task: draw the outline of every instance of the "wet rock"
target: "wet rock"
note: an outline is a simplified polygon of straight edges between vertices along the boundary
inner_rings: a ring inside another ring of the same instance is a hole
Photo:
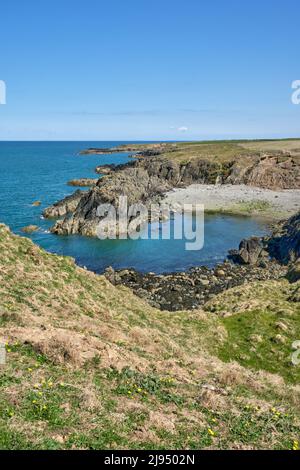
[[[212,298],[217,294],[232,287],[244,284],[246,282],[279,278],[286,272],[286,268],[277,263],[269,262],[267,269],[262,269],[257,266],[247,265],[239,265],[226,262],[218,266],[217,270],[221,270],[225,273],[220,277],[215,277],[215,269],[210,269],[206,267],[196,267],[191,269],[186,272],[179,272],[162,275],[157,275],[153,273],[142,273],[138,272],[133,269],[112,271],[111,270],[105,272],[106,277],[116,285],[116,275],[118,275],[117,283],[125,285],[131,289],[137,295],[148,301],[152,305],[163,310],[175,311],[184,310],[190,310],[202,307]]]
[[[32,204],[33,207],[39,207],[41,205],[41,201],[37,200],[39,201],[34,201]]]

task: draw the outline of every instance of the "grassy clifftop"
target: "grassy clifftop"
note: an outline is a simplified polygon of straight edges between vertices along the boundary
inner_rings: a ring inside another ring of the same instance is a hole
[[[300,372],[289,364],[289,345],[298,335],[299,316],[298,304],[288,300],[297,287],[284,281],[255,285],[244,294],[236,289],[213,300],[205,311],[171,313],[157,311],[122,287],[113,287],[105,278],[78,268],[71,259],[48,254],[33,244],[30,240],[12,235],[6,226],[0,225],[0,340],[6,343],[7,364],[0,367],[0,448],[15,449],[25,448],[38,449],[188,448],[288,448],[298,448],[300,388],[296,384]],[[280,332],[282,339],[274,340],[278,321],[285,325]],[[275,368],[268,344],[274,345]],[[242,338],[238,333],[240,323],[243,330]],[[259,323],[253,322],[253,311]],[[263,338],[254,340],[255,333]],[[257,347],[257,362],[253,348]]]
[[[160,144],[135,144],[129,146],[132,151],[136,151],[154,148],[161,151],[163,155],[174,161],[180,162],[187,162],[195,159],[202,158],[218,162],[225,163],[241,156],[248,156],[255,155],[260,152],[272,153],[281,152],[289,152],[294,157],[300,157],[300,139],[281,139],[279,140],[236,140],[187,142],[183,142]]]

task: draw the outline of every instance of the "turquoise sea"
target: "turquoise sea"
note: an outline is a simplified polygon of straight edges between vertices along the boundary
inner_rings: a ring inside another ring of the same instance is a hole
[[[129,159],[128,154],[78,156],[78,152],[86,148],[93,147],[109,148],[126,142],[0,142],[0,221],[6,224],[16,233],[24,235],[21,231],[22,227],[32,224],[40,226],[40,230],[28,236],[36,243],[50,252],[71,256],[75,258],[77,263],[96,272],[102,272],[108,266],[119,268],[132,267],[142,271],[150,271],[159,273],[185,270],[193,266],[202,265],[212,266],[225,259],[228,249],[237,247],[242,238],[266,233],[268,227],[260,219],[217,215],[205,217],[205,241],[203,249],[199,251],[185,251],[185,240],[100,240],[77,236],[61,237],[48,232],[53,222],[40,217],[43,209],[76,190],[65,183],[72,179],[86,177],[95,177],[94,168],[99,164],[124,163]],[[32,203],[39,199],[43,205],[33,208]]]

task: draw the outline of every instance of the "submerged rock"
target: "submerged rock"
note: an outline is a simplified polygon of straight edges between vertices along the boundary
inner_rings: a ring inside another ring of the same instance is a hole
[[[27,233],[32,233],[38,230],[39,228],[38,226],[34,225],[30,225],[26,226],[22,228],[22,232]]]

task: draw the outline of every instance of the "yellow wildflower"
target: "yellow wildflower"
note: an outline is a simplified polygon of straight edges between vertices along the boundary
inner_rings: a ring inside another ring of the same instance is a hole
[[[299,443],[298,439],[297,441],[296,439],[293,443],[293,445],[292,449],[295,451],[300,450]]]

